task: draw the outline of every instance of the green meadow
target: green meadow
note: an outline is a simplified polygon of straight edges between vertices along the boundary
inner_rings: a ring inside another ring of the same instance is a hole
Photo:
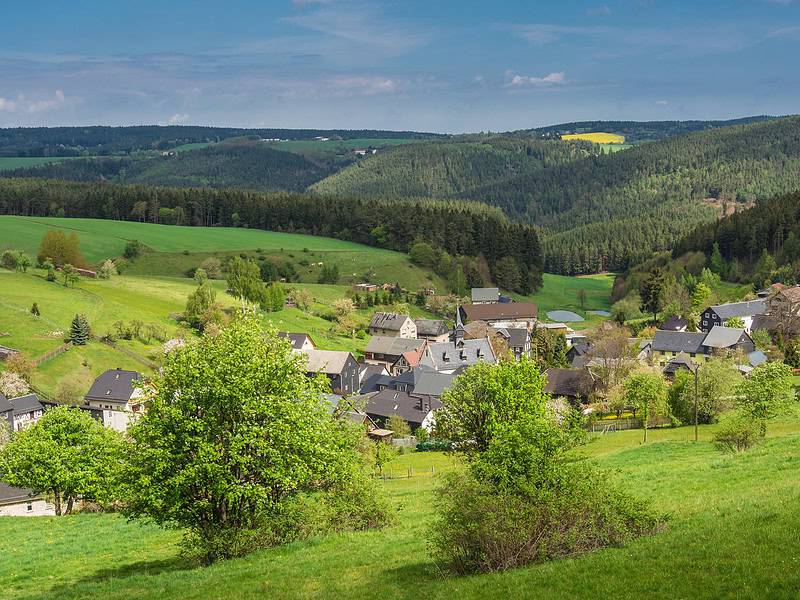
[[[56,162],[60,162],[74,158],[84,158],[82,157],[0,157],[0,171],[13,170],[23,168],[28,168]]]
[[[611,293],[615,275],[610,273],[582,276],[569,276],[550,274],[545,273],[543,277],[543,287],[536,293],[526,297],[516,296],[518,300],[530,301],[537,304],[540,317],[546,320],[546,312],[554,310],[569,310],[584,317],[585,321],[572,324],[573,328],[580,329],[595,325],[605,318],[589,313],[590,310],[610,311]],[[585,292],[585,300],[582,307],[581,303],[581,291]]]
[[[32,599],[135,598],[140,599],[345,598],[539,598],[551,600],[584,598],[655,599],[734,599],[745,598],[796,599],[800,590],[800,467],[800,421],[793,416],[771,426],[768,439],[760,446],[742,455],[721,455],[708,441],[714,426],[701,426],[701,442],[692,443],[690,428],[651,431],[651,442],[641,446],[639,430],[596,436],[575,458],[595,461],[638,497],[652,499],[656,509],[669,517],[665,531],[619,547],[497,574],[457,578],[444,576],[427,554],[427,528],[433,517],[433,492],[442,473],[453,468],[453,459],[438,453],[402,454],[388,469],[396,476],[411,472],[412,477],[381,482],[396,510],[396,522],[385,530],[341,534],[291,544],[202,568],[179,555],[180,533],[106,514],[79,514],[65,518],[0,518],[0,597]]]

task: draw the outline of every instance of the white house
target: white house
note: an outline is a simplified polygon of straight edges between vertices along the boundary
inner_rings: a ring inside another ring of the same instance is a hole
[[[33,494],[31,490],[13,487],[0,481],[0,516],[51,516],[55,514],[54,506],[47,502],[39,495]]]

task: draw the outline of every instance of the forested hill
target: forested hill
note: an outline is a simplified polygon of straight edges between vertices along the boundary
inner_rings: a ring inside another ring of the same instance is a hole
[[[564,134],[573,134],[597,132],[615,133],[625,136],[626,143],[637,143],[649,141],[655,141],[704,130],[737,125],[742,125],[779,118],[761,115],[728,120],[651,121],[583,121],[558,124],[528,130],[543,136],[549,137]]]
[[[690,251],[702,251],[710,255],[716,242],[719,246],[720,251],[725,260],[739,262],[743,271],[751,269],[765,250],[775,257],[779,264],[796,264],[800,257],[800,192],[794,192],[757,203],[753,208],[730,215],[717,222],[709,223],[698,227],[676,245],[672,254],[679,256]]]
[[[291,129],[265,128],[256,129],[188,126],[152,126],[115,127],[109,126],[12,128],[0,128],[0,157],[72,156],[125,154],[139,150],[165,150],[185,144],[216,142],[235,137],[249,137],[267,139],[311,140],[318,136],[339,139],[427,139],[442,137],[438,134],[411,131]]]
[[[530,136],[498,135],[476,136],[459,136],[450,140],[412,144],[393,148],[343,169],[311,187],[312,191],[327,195],[341,195],[375,196],[385,198],[408,197],[429,197],[438,198],[473,196],[472,190],[481,187],[502,186],[504,182],[525,173],[538,173],[545,169],[566,164],[599,153],[598,147],[586,142],[545,141]]]
[[[122,183],[133,183],[177,187],[241,188],[262,191],[300,191],[331,173],[334,168],[330,161],[320,160],[312,161],[299,154],[278,150],[257,142],[242,141],[237,143],[222,143],[186,152],[142,158],[120,157],[100,157],[72,160],[10,171],[0,172],[0,177],[31,177],[80,181],[94,181],[105,180]]]
[[[390,150],[340,171],[311,188],[327,194],[374,195],[380,189],[388,190],[386,195],[416,195],[432,181],[464,181],[479,185],[451,185],[452,196],[477,200],[502,208],[512,219],[532,223],[544,229],[545,268],[551,272],[572,274],[621,269],[654,250],[672,249],[672,245],[699,224],[715,220],[726,203],[739,206],[800,188],[800,116],[699,132],[642,145],[607,155],[581,150],[565,159],[507,162],[508,168],[501,178],[477,177],[474,162],[451,159],[464,153],[457,142],[449,141],[441,145],[441,155],[431,154],[428,144]],[[566,141],[540,141],[532,146],[558,148]],[[440,185],[439,197],[448,189]]]

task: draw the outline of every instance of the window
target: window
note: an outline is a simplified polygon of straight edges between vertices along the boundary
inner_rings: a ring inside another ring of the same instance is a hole
[[[27,504],[26,508],[27,512],[32,512],[33,510],[33,506],[32,502],[27,502]]]

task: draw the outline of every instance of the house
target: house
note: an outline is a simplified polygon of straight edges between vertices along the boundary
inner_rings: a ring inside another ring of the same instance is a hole
[[[369,334],[391,337],[398,337],[408,339],[413,339],[417,337],[417,327],[414,321],[408,316],[394,313],[376,312],[371,319],[369,326]]]
[[[0,481],[0,516],[13,516],[17,517],[26,516],[51,516],[55,514],[54,506],[49,503],[40,495],[34,493],[28,489],[12,487]]]
[[[574,330],[565,323],[538,323],[536,327],[558,334],[564,334],[565,336],[568,334],[574,333]]]
[[[11,399],[5,400],[12,409],[6,414],[12,431],[19,431],[28,427],[36,423],[43,414],[45,409],[36,394],[32,393],[27,395]],[[0,413],[3,412],[2,400],[0,398]]]
[[[438,372],[431,368],[424,365],[395,376],[382,377],[375,381],[375,391],[381,391],[388,389],[407,392],[416,396],[427,396],[433,398],[439,398],[452,384],[455,375]]]
[[[0,361],[5,361],[15,355],[19,354],[19,351],[15,349],[6,346],[0,345]]]
[[[500,295],[499,288],[471,288],[471,298],[472,304],[489,304],[498,303]]]
[[[378,391],[378,382],[390,376],[388,369],[384,365],[372,364],[368,364],[364,363],[359,365],[359,374],[360,394],[364,394]]]
[[[687,330],[688,325],[688,321],[681,317],[674,315],[668,319],[661,324],[658,329],[665,331],[672,331],[683,332]]]
[[[294,333],[278,332],[277,335],[279,338],[286,339],[289,341],[294,351],[300,351],[304,352],[309,350],[316,349],[316,345],[310,335],[305,333]]]
[[[466,324],[472,321],[484,321],[496,327],[524,327],[531,329],[536,325],[538,310],[536,305],[532,303],[524,303],[510,302],[512,303],[474,304],[463,305],[459,307],[458,316],[461,322]]]
[[[721,326],[714,326],[703,341],[703,345],[711,352],[721,350],[735,351],[742,350],[746,355],[755,351],[755,344],[745,328],[733,328]]]
[[[580,368],[585,366],[591,358],[589,354],[591,349],[591,344],[587,341],[584,340],[574,343],[570,346],[566,353],[567,360],[573,368]]]
[[[658,362],[666,362],[682,353],[687,354],[694,359],[697,355],[706,356],[706,349],[703,344],[706,337],[706,333],[700,332],[657,331],[652,342],[652,356]]]
[[[427,344],[419,364],[427,366],[441,373],[454,373],[457,369],[471,366],[480,362],[496,363],[496,356],[488,338],[472,339],[465,339],[463,335],[463,329],[456,329],[453,341],[442,343]]]
[[[120,431],[125,431],[133,414],[142,412],[144,408],[140,401],[143,397],[142,389],[133,387],[135,383],[143,378],[139,372],[119,369],[113,369],[105,372],[96,379],[85,397],[85,401],[88,406],[103,411],[103,424],[107,427]]]
[[[663,370],[664,375],[669,379],[673,380],[678,371],[683,370],[694,372],[696,368],[696,365],[692,359],[684,353],[682,353],[677,356],[669,360]]]
[[[547,382],[544,391],[550,394],[554,397],[562,397],[567,399],[573,404],[583,404],[588,403],[591,395],[595,388],[595,381],[590,372],[586,369],[575,369],[551,368],[546,370]]]
[[[337,394],[349,395],[358,393],[359,387],[359,367],[357,361],[351,353],[343,351],[333,351],[312,349],[303,352],[307,357],[307,374],[312,375],[318,373],[323,373],[329,378],[333,392]]]
[[[767,303],[762,299],[749,301],[725,304],[707,307],[700,316],[699,327],[701,331],[708,332],[715,326],[725,325],[729,318],[741,318],[744,323],[744,329],[750,332],[752,327],[754,316],[767,313]]]
[[[524,356],[530,356],[531,352],[531,335],[527,328],[502,328],[497,331],[504,337],[509,349],[518,362]]]
[[[358,292],[367,293],[371,293],[381,289],[377,284],[365,283],[359,283],[354,285],[353,284],[353,289]]]
[[[369,364],[375,364],[384,365],[391,373],[395,367],[395,365],[402,357],[406,363],[409,357],[404,357],[404,353],[411,352],[419,354],[427,344],[427,340],[409,339],[397,337],[377,336],[373,336],[368,343],[365,352],[365,362]]]
[[[417,338],[426,340],[430,342],[439,343],[445,342],[449,339],[450,333],[450,329],[443,320],[425,319],[416,319],[414,322],[417,328]]]
[[[768,298],[785,288],[783,284],[779,283],[775,283],[771,285],[758,291],[756,294],[759,298]]]
[[[443,406],[440,400],[426,396],[417,396],[405,391],[401,391],[389,388],[383,390],[371,395],[367,401],[365,410],[367,414],[376,424],[385,427],[390,417],[398,416],[404,419],[414,431],[421,427],[427,430],[431,430],[434,424],[434,412]]]
[[[660,331],[656,332],[651,347],[651,356],[658,362],[662,364],[681,354],[687,355],[691,358],[701,357],[707,359],[715,353],[725,350],[733,352],[739,350],[748,353],[755,351],[754,343],[745,329],[720,326],[715,326],[709,333]]]

